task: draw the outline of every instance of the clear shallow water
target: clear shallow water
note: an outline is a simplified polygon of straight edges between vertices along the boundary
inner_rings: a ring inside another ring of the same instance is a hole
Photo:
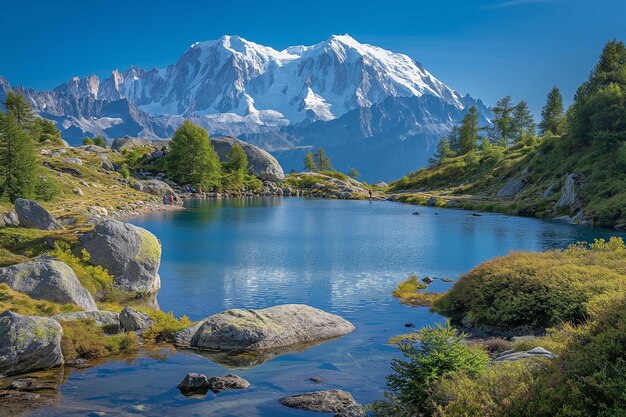
[[[69,372],[61,389],[58,407],[38,410],[30,415],[89,415],[87,411],[102,412],[106,415],[193,416],[197,415],[262,417],[325,415],[288,409],[278,404],[276,399],[287,394],[320,389],[341,388],[351,392],[360,403],[367,403],[380,398],[395,350],[386,344],[389,337],[407,332],[404,323],[411,322],[418,327],[444,321],[424,308],[411,308],[399,304],[390,294],[396,284],[410,274],[455,278],[484,260],[516,250],[543,250],[566,247],[570,243],[610,237],[619,233],[556,222],[486,213],[476,218],[466,211],[437,209],[386,202],[317,200],[291,198],[254,198],[193,201],[187,211],[153,214],[135,218],[130,221],[151,231],[163,242],[161,270],[162,286],[158,299],[161,309],[187,315],[194,320],[234,307],[262,308],[285,303],[303,303],[338,314],[356,324],[355,332],[337,340],[321,344],[301,352],[279,356],[258,366],[233,371],[252,382],[252,389],[207,395],[206,399],[188,399],[179,394],[176,386],[188,371],[216,375],[232,370],[197,354],[169,349],[134,358],[114,359],[85,370]],[[436,280],[431,289],[444,290],[448,284]],[[312,377],[323,378],[319,385],[307,380]],[[423,213],[419,217],[410,214],[417,210]]]

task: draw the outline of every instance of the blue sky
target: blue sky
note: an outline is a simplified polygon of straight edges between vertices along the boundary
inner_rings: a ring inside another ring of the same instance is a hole
[[[490,105],[505,94],[511,94],[515,100],[525,99],[538,112],[551,85],[560,86],[566,100],[570,101],[577,87],[587,76],[606,41],[615,38],[626,41],[626,0],[446,0],[361,1],[321,0],[303,2],[291,0],[259,1],[238,0],[224,1],[162,0],[140,1],[67,1],[0,0],[0,8],[3,12],[0,73],[12,83],[42,89],[52,88],[71,77],[92,74],[107,76],[114,68],[125,69],[132,64],[145,68],[162,67],[174,62],[190,44],[197,41],[214,39],[224,34],[239,35],[249,40],[281,49],[289,45],[318,43],[333,34],[349,33],[358,40],[407,54],[419,61],[433,74],[451,87],[482,99]]]

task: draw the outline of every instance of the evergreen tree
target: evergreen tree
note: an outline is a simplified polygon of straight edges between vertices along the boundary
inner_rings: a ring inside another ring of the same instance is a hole
[[[450,147],[450,148],[453,152],[457,154],[461,151],[459,139],[459,128],[458,126],[454,126],[448,135],[448,140]]]
[[[4,105],[8,113],[12,113],[16,121],[22,128],[29,129],[35,119],[35,115],[30,106],[26,101],[23,94],[17,93],[13,91],[9,91],[6,96]]]
[[[429,160],[429,165],[432,166],[439,165],[447,159],[452,157],[456,155],[454,151],[451,148],[449,139],[444,137],[439,140],[436,151],[433,155]]]
[[[227,160],[225,164],[225,168],[230,171],[239,171],[247,174],[248,168],[248,162],[247,155],[243,149],[239,144],[235,144],[231,149],[227,156]]]
[[[313,158],[313,155],[311,151],[307,151],[306,155],[304,159],[304,167],[305,171],[307,171],[312,172],[316,170],[316,166],[315,162]]]
[[[83,145],[93,145],[94,143],[94,141],[89,137],[85,137],[83,140]]]
[[[319,147],[313,156],[317,171],[329,171],[333,170],[332,164],[324,149]]]
[[[608,150],[613,148],[626,139],[626,48],[623,42],[613,40],[607,43],[604,48],[599,61],[587,80],[578,90],[575,96],[574,103],[568,112],[568,124],[570,128],[570,135],[575,141],[584,145],[592,143]]]
[[[513,141],[515,134],[515,129],[512,118],[513,109],[511,96],[507,95],[498,101],[492,111],[494,116],[493,121],[493,126],[490,132],[491,139],[493,143],[496,143],[506,147]]]
[[[560,91],[555,85],[548,94],[546,103],[542,109],[541,116],[542,114],[542,120],[539,126],[541,134],[545,136],[550,133],[557,135],[561,135],[564,130],[564,110],[562,98]]]
[[[479,116],[476,106],[472,106],[462,120],[461,126],[459,130],[459,142],[460,154],[465,154],[476,149],[479,138],[480,127],[478,122]]]
[[[522,143],[529,140],[535,136],[535,125],[534,120],[527,103],[525,101],[521,101],[514,107],[512,115],[513,125],[515,128],[515,143]]]
[[[34,196],[37,183],[37,163],[36,154],[33,142],[27,133],[17,120],[12,107],[8,107],[12,109],[6,114],[0,112],[0,195],[9,199],[12,203],[18,198],[31,198]],[[22,117],[22,121],[26,120]]]
[[[221,167],[217,153],[211,144],[208,134],[204,128],[198,126],[187,120],[186,119],[183,123],[175,132],[170,143],[170,150],[166,157],[165,164],[167,174],[180,184],[187,184],[197,187],[202,187],[206,188],[219,183]]]
[[[348,176],[353,179],[356,180],[358,180],[359,179],[361,175],[359,171],[356,168],[352,167],[351,167],[348,173]]]
[[[47,119],[41,118],[36,118],[32,126],[31,131],[34,141],[42,143],[48,141],[58,145],[62,145],[62,139],[60,135],[60,131],[57,129],[55,123]]]
[[[93,143],[94,144],[98,146],[106,148],[107,146],[107,144],[105,140],[99,135],[94,138]]]

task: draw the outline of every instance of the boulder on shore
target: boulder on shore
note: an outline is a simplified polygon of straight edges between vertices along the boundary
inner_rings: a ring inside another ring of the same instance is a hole
[[[245,151],[252,174],[263,180],[274,182],[283,181],[285,177],[283,169],[277,160],[265,150],[233,137],[226,136],[220,137],[212,137],[211,142],[221,161],[226,161],[229,152],[235,144],[239,144]]]
[[[161,255],[161,245],[159,241],[153,234],[142,228],[126,223],[114,220],[105,220],[97,225],[93,230],[81,236],[78,250],[86,249],[89,253],[91,262],[107,269],[114,277],[116,286],[124,291],[131,291],[146,294],[152,294],[158,291],[160,287],[160,279],[158,272]]]
[[[17,264],[8,267],[0,268],[0,283],[5,283],[14,290],[24,293],[34,299],[50,301],[63,304],[71,303],[88,310],[98,310],[96,303],[92,296],[80,282],[73,271],[67,264],[47,256],[40,256],[31,261]]]
[[[335,338],[352,332],[355,328],[351,323],[340,317],[306,305],[288,304],[258,310],[232,309],[209,317],[202,322],[191,327],[198,327],[189,341],[188,337],[192,332],[186,329],[182,330],[177,339],[180,343],[196,349],[239,350],[258,350],[273,349]]]
[[[6,311],[0,315],[0,376],[16,374],[45,369],[63,364],[63,357],[60,344],[63,333],[60,323],[50,318],[42,317],[24,316],[10,311]]]
[[[24,227],[45,230],[62,230],[63,226],[45,209],[37,203],[31,200],[20,198],[18,198],[15,203],[15,210],[21,226]]]
[[[175,193],[171,186],[164,182],[156,179],[150,179],[152,180],[139,181],[135,181],[131,187],[137,190],[144,192],[157,196],[162,197],[165,195],[175,194]]]
[[[341,413],[349,407],[357,406],[358,404],[350,393],[336,389],[332,389],[287,396],[279,399],[281,404],[291,408],[299,409],[308,411]]]
[[[149,315],[143,312],[127,306],[120,312],[119,316],[119,320],[123,329],[128,332],[133,331],[138,331],[146,329],[152,327],[154,324],[153,320],[151,319]]]

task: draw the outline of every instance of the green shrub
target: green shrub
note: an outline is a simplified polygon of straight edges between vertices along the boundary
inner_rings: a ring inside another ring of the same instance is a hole
[[[44,300],[34,300],[27,295],[13,290],[6,284],[0,284],[0,311],[5,311],[10,310],[16,313],[24,315],[49,316],[68,312],[81,311],[81,308],[73,304],[60,304]]]
[[[141,309],[150,316],[154,323],[153,327],[147,329],[142,332],[142,339],[147,342],[168,342],[173,343],[175,333],[193,324],[188,318],[187,316],[183,316],[179,319],[174,318],[173,312],[165,313],[159,310],[145,309]]]
[[[399,284],[393,292],[393,296],[400,299],[402,303],[414,306],[429,306],[439,298],[440,298],[442,294],[434,292],[428,292],[422,291],[429,287],[428,286],[418,281],[417,275],[410,275],[407,280]]]
[[[137,349],[137,336],[133,333],[123,333],[115,335],[106,335],[100,327],[96,326],[93,319],[85,319],[81,320],[60,322],[63,328],[63,337],[61,341],[61,348],[65,361],[81,358],[92,359],[113,354],[131,351]]]
[[[393,374],[389,375],[387,379],[388,388],[401,403],[411,405],[421,412],[428,413],[432,408],[432,404],[429,398],[429,392],[441,378],[461,370],[467,371],[468,375],[474,376],[482,372],[489,361],[488,354],[478,346],[471,346],[463,342],[467,336],[460,333],[455,329],[448,324],[422,328],[416,336],[416,341],[411,342],[406,340],[398,344],[398,348],[406,359],[395,358],[392,363]]]

